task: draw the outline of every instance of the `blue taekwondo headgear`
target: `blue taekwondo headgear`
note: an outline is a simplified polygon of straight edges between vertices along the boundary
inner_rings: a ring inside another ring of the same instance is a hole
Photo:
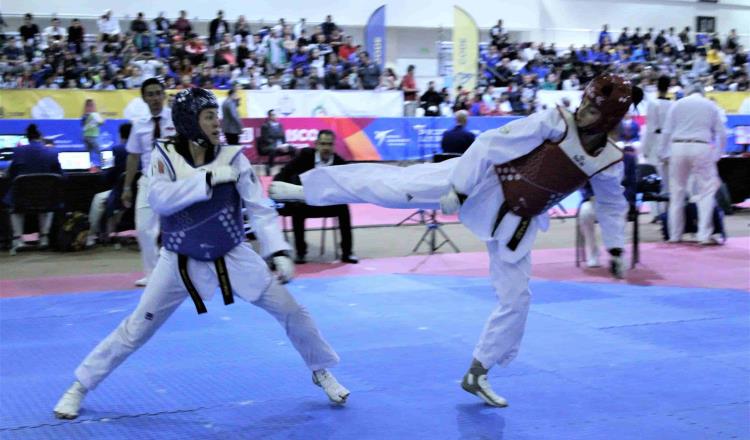
[[[210,140],[200,127],[199,118],[200,112],[205,109],[214,108],[218,108],[218,102],[214,94],[207,90],[199,88],[190,88],[179,92],[175,97],[172,109],[172,119],[177,133],[205,148],[213,147]]]

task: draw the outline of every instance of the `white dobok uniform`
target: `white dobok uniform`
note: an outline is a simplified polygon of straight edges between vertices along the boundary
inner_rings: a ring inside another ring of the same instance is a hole
[[[586,154],[581,146],[572,114],[567,111],[553,108],[510,123],[500,128],[488,131],[480,135],[462,157],[435,164],[422,164],[402,168],[383,164],[354,164],[315,169],[301,175],[306,203],[313,205],[326,205],[348,203],[372,203],[393,208],[439,209],[439,199],[453,187],[457,192],[468,196],[460,208],[459,215],[461,222],[486,243],[490,258],[490,275],[500,302],[489,318],[473,354],[487,369],[495,364],[506,365],[516,356],[523,334],[530,301],[529,281],[531,268],[530,252],[538,229],[546,230],[550,220],[546,213],[531,218],[528,228],[514,250],[507,245],[514,235],[522,219],[511,212],[504,216],[498,227],[494,227],[501,206],[505,200],[501,180],[521,179],[511,168],[499,166],[532,153],[546,141],[561,142],[568,155],[584,164],[581,169],[589,177],[595,193],[595,203],[606,248],[622,248],[624,244],[624,225],[628,206],[620,183],[622,179],[622,153],[611,141],[596,158]],[[543,168],[551,173],[556,171],[556,163],[544,163]]]
[[[667,115],[674,101],[667,99],[659,98],[653,101],[649,101],[647,109],[647,124],[644,131],[646,131],[642,145],[643,154],[646,162],[656,167],[661,179],[661,193],[669,193],[669,181],[670,177],[669,172],[670,145],[664,142],[663,139]],[[666,212],[666,204],[662,203],[653,205],[659,213]]]
[[[168,144],[158,143],[152,159],[149,198],[150,208],[163,217],[177,213],[194,204],[211,199],[213,189],[207,184],[206,173],[218,166],[231,165],[241,174],[235,186],[248,213],[263,255],[269,256],[278,251],[291,249],[279,229],[277,214],[263,195],[262,188],[247,159],[241,152],[242,147],[226,146],[219,148],[217,156],[211,163],[194,168]],[[143,345],[189,295],[178,269],[178,255],[165,247],[161,249],[157,265],[135,311],[129,316],[86,357],[75,372],[77,379],[88,389],[93,389],[129,355]],[[230,249],[224,258],[233,293],[270,313],[280,322],[292,343],[312,371],[337,365],[338,356],[321,335],[307,310],[298,304],[285,288],[277,282],[263,259],[245,241]],[[219,284],[215,266],[212,261],[200,261],[190,258],[187,264],[187,272],[200,297],[207,301],[213,296]],[[211,246],[212,236],[201,237],[201,246]]]

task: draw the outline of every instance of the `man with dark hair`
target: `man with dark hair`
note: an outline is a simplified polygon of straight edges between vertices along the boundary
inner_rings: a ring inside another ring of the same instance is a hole
[[[425,112],[424,116],[439,116],[440,112],[439,108],[440,104],[443,100],[442,96],[435,90],[435,84],[433,80],[428,83],[428,89],[420,98],[420,103]]]
[[[275,110],[272,109],[267,112],[267,119],[261,127],[261,133],[257,145],[258,153],[262,155],[268,155],[268,160],[266,170],[267,175],[271,175],[276,156],[287,155],[294,157],[296,152],[294,147],[286,143],[284,128],[278,121]]]
[[[305,218],[337,217],[341,236],[342,262],[356,264],[359,260],[352,252],[352,241],[351,218],[348,205],[344,204],[329,206],[312,206],[301,203],[288,203],[282,212],[292,216],[293,228],[295,238],[296,258],[295,262],[303,265],[306,261],[307,245],[305,241]],[[345,164],[347,162],[334,152],[335,134],[332,130],[321,130],[318,134],[315,148],[307,148],[300,150],[298,156],[291,161],[275,176],[274,180],[300,185],[300,175],[312,169]]]
[[[34,46],[33,40],[40,34],[40,30],[36,24],[32,22],[33,18],[32,13],[27,13],[24,17],[23,25],[19,29],[19,33],[23,44],[27,44],[31,41]]]
[[[670,145],[662,142],[662,133],[668,112],[674,102],[667,95],[668,90],[672,79],[668,75],[663,75],[657,79],[658,98],[649,102],[647,108],[647,124],[645,130],[644,140],[642,144],[642,152],[646,162],[655,166],[661,178],[661,193],[669,193],[669,169]],[[652,207],[655,216],[666,211],[666,204],[660,203]]]
[[[8,176],[11,182],[17,177],[22,175],[43,173],[63,174],[56,149],[44,146],[42,135],[39,131],[36,124],[30,124],[26,130],[26,136],[28,140],[28,145],[14,148],[13,159],[8,169]],[[3,202],[11,208],[11,218],[13,238],[10,255],[16,255],[17,250],[23,245],[22,237],[25,217],[23,213],[13,213],[14,203],[12,189],[6,195]],[[39,246],[43,248],[48,246],[48,236],[53,217],[53,211],[38,214],[39,228]]]
[[[151,155],[155,140],[175,134],[175,128],[172,121],[171,110],[164,105],[165,97],[165,86],[159,78],[149,78],[141,84],[141,96],[148,107],[149,114],[133,121],[133,127],[126,144],[126,149],[129,153],[126,168],[126,175],[121,198],[123,205],[127,208],[133,206],[132,184],[139,169],[142,173],[138,181],[138,190],[135,202],[135,220],[138,243],[139,243],[145,277],[136,281],[136,286],[145,286],[158,260],[158,251],[157,238],[159,234],[159,218],[152,210],[148,202],[149,176]]]
[[[82,52],[82,47],[84,40],[85,31],[80,22],[79,18],[74,18],[71,23],[69,27],[67,32],[68,36],[68,43],[69,47],[74,47],[76,53],[80,55]]]
[[[230,28],[228,22],[224,19],[222,10],[219,10],[216,17],[210,22],[209,29],[209,44],[214,45],[222,39],[224,34],[229,32]]]
[[[228,145],[239,145],[239,137],[242,132],[242,123],[238,111],[238,107],[240,99],[237,93],[237,86],[230,88],[226,99],[222,105],[222,130],[225,135],[226,141]]]
[[[362,87],[366,90],[373,90],[380,84],[381,69],[370,57],[368,52],[363,51],[360,56],[361,64],[359,68],[359,75],[361,79]]]

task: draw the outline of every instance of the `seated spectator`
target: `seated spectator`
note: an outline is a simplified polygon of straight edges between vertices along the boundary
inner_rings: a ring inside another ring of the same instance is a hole
[[[56,149],[45,146],[36,124],[30,124],[26,130],[26,136],[29,141],[28,145],[14,148],[13,158],[8,170],[8,176],[11,182],[18,176],[42,173],[63,174]],[[11,217],[13,236],[10,255],[15,255],[17,251],[23,244],[22,236],[24,227],[25,214],[13,212],[14,204],[12,190],[6,194],[3,202],[11,208]],[[39,247],[44,248],[49,247],[49,233],[53,218],[53,212],[47,212],[38,215],[39,227]]]
[[[99,28],[100,36],[102,42],[118,42],[120,39],[121,30],[117,19],[113,17],[110,9],[107,9],[97,22]]]
[[[121,176],[126,170],[126,166],[128,154],[125,147],[132,128],[132,123],[124,123],[119,126],[119,142],[111,146],[114,160],[113,166],[104,172],[105,185],[112,190],[97,193],[94,197],[91,204],[88,218],[90,225],[89,233],[86,244],[87,247],[95,245],[97,241],[106,241],[118,222],[118,215],[123,209],[121,198],[123,188],[116,186]],[[104,218],[107,226],[104,233],[100,236],[101,225]]]
[[[353,38],[351,35],[347,35],[344,39],[344,43],[339,48],[338,55],[340,59],[347,61],[352,54],[356,53],[358,46],[353,43]]]
[[[67,31],[68,39],[68,43],[69,47],[74,48],[75,52],[80,55],[82,52],[85,34],[85,30],[81,24],[79,18],[74,18],[71,23]]]
[[[356,264],[359,260],[352,252],[352,243],[351,220],[348,205],[338,205],[318,207],[300,203],[290,203],[288,209],[291,214],[295,239],[296,259],[296,264],[304,264],[306,261],[307,245],[304,238],[306,218],[331,217],[337,217],[341,236],[342,262]],[[329,130],[319,131],[315,149],[307,148],[300,150],[298,156],[288,163],[273,179],[276,180],[301,185],[300,175],[312,169],[320,167],[341,165],[347,162],[334,152],[335,134]]]
[[[268,162],[266,168],[266,174],[270,176],[277,156],[287,155],[293,158],[296,153],[296,149],[292,146],[286,143],[285,135],[283,126],[278,122],[276,114],[274,110],[267,111],[268,118],[261,127],[261,134],[257,141],[257,146],[259,154],[268,156]]]
[[[51,25],[45,28],[44,32],[43,37],[46,43],[50,44],[53,40],[55,41],[64,42],[67,37],[67,32],[65,28],[60,25],[60,21],[57,17],[53,17],[51,21]]]
[[[370,57],[368,52],[363,51],[360,56],[360,60],[359,75],[363,89],[368,90],[374,90],[378,85],[380,81],[381,69]]]
[[[179,10],[179,17],[175,21],[173,25],[174,29],[184,38],[188,36],[192,31],[192,27],[190,22],[187,18],[187,12],[184,10]]]
[[[165,38],[169,33],[170,23],[168,19],[164,16],[164,12],[159,12],[157,17],[153,21],[153,27],[154,33],[157,38]]]
[[[33,21],[33,17],[31,13],[27,13],[24,17],[23,25],[19,27],[19,33],[21,40],[22,44],[29,44],[33,46],[35,43],[35,39],[40,35],[40,31],[38,26]]]
[[[475,139],[475,135],[465,128],[468,120],[468,112],[464,110],[461,110],[455,113],[455,119],[456,123],[455,127],[444,132],[441,142],[441,148],[444,153],[452,153],[462,155],[471,145]]]
[[[428,83],[428,90],[420,97],[421,105],[420,105],[425,111],[425,116],[440,116],[440,105],[443,100],[442,96],[435,90],[435,85],[433,80]]]
[[[224,34],[230,32],[230,28],[228,22],[224,18],[223,11],[219,10],[216,17],[210,22],[209,27],[209,44],[213,46],[215,44],[219,42],[223,38]]]
[[[299,66],[294,69],[293,74],[289,87],[290,89],[305,90],[309,90],[312,88],[311,85],[310,76],[306,75],[303,67]]]

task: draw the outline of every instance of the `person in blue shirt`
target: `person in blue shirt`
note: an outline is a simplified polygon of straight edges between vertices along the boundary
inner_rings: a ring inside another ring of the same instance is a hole
[[[475,139],[475,134],[465,129],[469,113],[464,110],[460,110],[455,114],[456,125],[455,127],[444,132],[441,142],[441,148],[444,153],[448,153],[463,154],[471,145]]]
[[[8,175],[12,183],[15,178],[23,175],[44,173],[63,174],[56,149],[45,146],[40,132],[36,124],[30,124],[26,130],[26,136],[29,141],[28,146],[15,147],[13,158],[8,171]],[[12,212],[11,217],[13,239],[10,254],[15,255],[17,251],[23,244],[22,238],[25,214]],[[39,247],[44,248],[49,245],[48,235],[51,227],[53,216],[52,212],[39,213]],[[4,199],[4,203],[10,207],[13,212],[14,205],[12,186]]]

